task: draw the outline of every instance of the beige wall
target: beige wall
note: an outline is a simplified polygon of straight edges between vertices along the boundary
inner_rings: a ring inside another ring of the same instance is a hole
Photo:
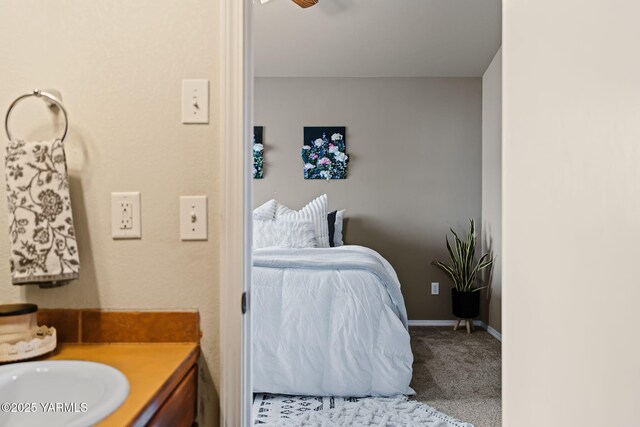
[[[485,294],[489,296],[487,319],[488,325],[500,332],[501,326],[502,253],[502,126],[502,52],[500,49],[483,75],[482,125],[482,241],[484,252],[492,251],[495,258],[495,263],[491,272],[486,276],[489,283],[489,287]]]
[[[3,1],[0,31],[0,107],[2,114],[14,98],[36,87],[55,88],[61,91],[70,116],[70,132],[66,142],[73,205],[82,266],[81,279],[64,288],[44,290],[32,287],[13,287],[9,283],[7,238],[0,238],[0,302],[29,301],[44,307],[99,307],[108,309],[178,310],[199,308],[204,333],[199,390],[201,424],[209,426],[218,424],[217,384],[219,376],[218,311],[218,223],[219,213],[218,138],[215,120],[219,117],[217,88],[218,2],[201,0],[173,1],[128,1],[90,2],[79,0],[56,2],[41,0]],[[140,191],[142,202],[142,240],[113,241],[110,234],[110,195],[111,191]],[[211,126],[185,126],[180,123],[180,87],[182,78],[206,78],[211,80]],[[183,242],[179,241],[178,196],[200,194],[209,196],[209,240],[205,242]],[[15,113],[15,133],[30,138],[50,136],[50,119],[36,99]],[[6,209],[0,208],[0,224],[6,223]]]
[[[640,2],[629,0],[509,0],[504,2],[503,60],[504,66],[503,225],[504,289],[503,361],[504,373],[504,426],[637,426],[639,418],[640,375],[637,318],[640,289],[638,266],[640,231],[640,62],[638,52]]]
[[[347,243],[371,247],[387,258],[398,272],[410,320],[451,319],[450,282],[430,264],[431,259],[447,257],[444,239],[449,226],[459,228],[466,227],[467,218],[480,218],[481,204],[481,78],[257,78],[255,88],[255,124],[264,126],[266,150],[265,179],[253,181],[254,203],[259,204],[273,197],[292,207],[300,208],[312,198],[327,192],[331,209],[347,209],[348,223],[345,236]],[[303,142],[303,126],[347,126],[346,143],[350,160],[347,180],[303,180],[301,154]],[[440,296],[430,296],[431,281],[441,282]]]

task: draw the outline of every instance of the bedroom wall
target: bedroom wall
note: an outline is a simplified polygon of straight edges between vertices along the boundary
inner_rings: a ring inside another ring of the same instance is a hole
[[[640,375],[637,321],[640,292],[638,273],[638,242],[640,238],[640,58],[638,52],[640,2],[627,0],[512,0],[504,2],[503,59],[504,83],[503,210],[504,302],[503,349],[503,421],[505,426],[636,426],[639,418]]]
[[[499,332],[501,331],[502,258],[502,121],[502,50],[500,48],[483,76],[482,127],[482,240],[484,251],[493,251],[495,261],[492,271],[486,276],[490,286],[485,295],[489,296],[488,301],[487,324]]]
[[[464,229],[468,218],[480,220],[482,183],[482,78],[257,78],[255,86],[255,124],[264,126],[265,154],[265,178],[253,181],[254,202],[256,206],[273,197],[293,208],[300,208],[317,195],[328,193],[331,209],[347,209],[346,242],[371,247],[387,258],[398,272],[410,320],[451,319],[450,284],[443,274],[430,265],[431,260],[447,257],[444,239],[449,227]],[[303,179],[300,154],[303,143],[303,126],[346,126],[347,153],[350,157],[348,179],[324,181]],[[441,282],[440,296],[430,296],[431,281]]]
[[[199,425],[218,426],[219,350],[219,281],[218,277],[220,196],[218,116],[218,0],[160,0],[89,2],[82,0],[53,1],[42,0],[3,0],[0,32],[0,109],[3,115],[10,103],[19,95],[36,87],[59,89],[69,113],[70,129],[66,144],[73,207],[82,269],[80,280],[54,290],[11,286],[8,265],[8,236],[0,234],[0,303],[27,301],[46,308],[91,308],[137,310],[200,310],[203,335],[199,378]],[[113,241],[111,237],[111,191],[141,191],[142,239]],[[181,80],[185,78],[210,78],[211,125],[182,126],[180,112]],[[181,242],[179,238],[179,195],[206,194],[209,198],[209,240],[205,242]],[[51,138],[52,118],[40,100],[31,99],[12,115],[13,132],[32,138]],[[8,224],[3,183],[0,198],[0,224]],[[2,154],[7,139],[2,134]]]

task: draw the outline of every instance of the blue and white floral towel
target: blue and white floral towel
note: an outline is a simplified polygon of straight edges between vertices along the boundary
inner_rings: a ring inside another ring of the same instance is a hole
[[[5,164],[6,184],[9,215],[10,263],[13,285],[37,284],[41,287],[54,287],[63,285],[79,277],[79,260],[71,207],[66,161],[62,140],[44,141],[30,141],[14,140],[8,143]]]

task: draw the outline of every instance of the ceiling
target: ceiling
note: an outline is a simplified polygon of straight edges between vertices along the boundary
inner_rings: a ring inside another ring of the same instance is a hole
[[[254,7],[254,52],[256,76],[285,77],[358,77],[362,76],[383,77],[434,76],[469,77],[482,76],[501,44],[501,0],[321,0],[313,7],[304,10],[289,0],[271,0],[263,5],[256,1]]]

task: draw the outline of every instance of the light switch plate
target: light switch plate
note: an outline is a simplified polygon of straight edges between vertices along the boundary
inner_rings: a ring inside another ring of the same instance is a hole
[[[207,213],[207,196],[180,196],[180,230],[181,240],[208,240],[207,222],[208,220]]]
[[[141,238],[141,215],[140,192],[113,192],[111,195],[111,215],[112,219],[111,223],[112,235],[112,239],[136,239]]]
[[[204,124],[209,123],[209,81],[202,79],[182,80],[182,124]]]

